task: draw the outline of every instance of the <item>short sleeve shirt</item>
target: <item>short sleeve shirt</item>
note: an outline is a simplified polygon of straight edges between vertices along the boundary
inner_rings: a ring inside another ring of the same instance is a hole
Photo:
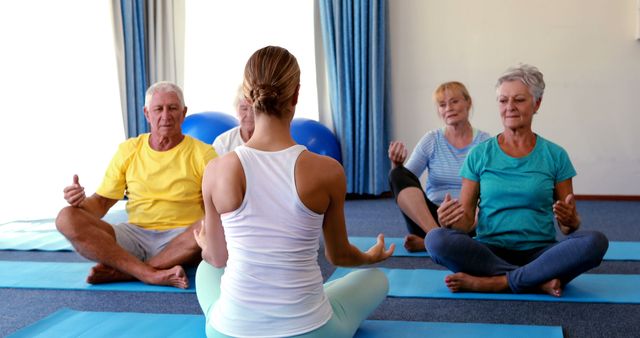
[[[471,143],[463,148],[457,148],[450,144],[444,135],[443,129],[438,129],[429,132],[423,136],[414,149],[405,167],[419,178],[426,169],[428,173],[425,189],[428,199],[439,206],[448,192],[454,198],[458,198],[461,187],[462,178],[459,175],[459,171],[470,149],[479,143],[489,138],[491,136],[485,132],[478,130],[474,130],[474,137]]]
[[[125,195],[128,199],[127,204],[128,222],[150,230],[164,230],[187,226],[202,218],[204,214],[201,186],[204,170],[207,163],[216,156],[215,150],[209,145],[187,136],[175,147],[166,151],[156,151],[149,146],[149,134],[143,134],[121,143],[106,171],[105,176],[96,193],[109,199],[122,199]]]
[[[556,184],[576,176],[576,172],[565,150],[559,146],[536,135],[536,143],[533,150],[528,155],[518,158],[511,157],[502,151],[495,137],[481,143],[471,150],[460,171],[461,177],[480,183],[478,224],[476,229],[478,241],[495,246],[516,250],[525,250],[543,246],[555,242],[556,233],[553,214],[554,192]]]

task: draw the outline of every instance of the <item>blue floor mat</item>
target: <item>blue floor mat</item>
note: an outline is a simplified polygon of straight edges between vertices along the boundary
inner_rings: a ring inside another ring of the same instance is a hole
[[[636,304],[640,303],[640,275],[602,274],[584,274],[578,277],[566,286],[561,297],[555,297],[544,294],[483,293],[463,292],[454,293],[449,291],[444,282],[444,277],[452,272],[445,270],[419,269],[398,269],[378,268],[388,276],[390,286],[389,297],[421,298],[462,299],[509,300],[559,302],[608,303],[631,303]],[[328,281],[341,277],[354,270],[347,268],[337,268]]]
[[[407,251],[404,247],[404,238],[396,237],[385,237],[385,246],[388,248],[392,244],[396,245],[393,256],[398,257],[429,257],[429,255],[426,251],[418,252],[411,252]],[[364,252],[376,243],[377,239],[376,237],[367,237],[349,236],[349,242]]]
[[[187,337],[194,338],[205,337],[205,319],[203,315],[169,314],[136,313],[124,312],[84,312],[67,309],[63,309],[9,336],[10,338],[43,337],[78,337],[82,338],[141,337],[165,337],[170,338]],[[508,325],[494,324],[464,323],[438,323],[366,320],[354,336],[360,338],[401,338],[405,337],[454,338],[482,337],[491,338],[506,338],[510,337],[529,338],[559,338],[563,336],[561,327],[553,326]]]
[[[468,338],[472,337],[485,338],[509,338],[513,337],[524,338],[532,338],[536,337],[545,338],[563,338],[563,333],[562,328],[558,326],[511,325],[501,324],[464,323],[429,322],[395,321],[367,320],[361,326],[354,336],[357,338],[412,338],[416,337],[433,338]]]
[[[624,241],[610,241],[608,250],[604,257],[604,260],[614,261],[612,260],[631,261],[640,261],[640,242]],[[409,252],[403,247],[404,238],[392,237],[385,237],[385,244],[387,247],[394,242],[396,246],[393,256],[400,257],[429,257],[428,252]],[[350,236],[348,240],[362,251],[367,251],[370,247],[376,243],[376,237],[364,237]]]
[[[135,313],[127,312],[84,312],[67,309],[63,309],[31,325],[16,332],[8,337],[14,338],[49,337],[105,338],[116,337],[155,337],[178,338],[182,337],[205,338],[205,317],[200,315]]]
[[[156,292],[180,292],[195,293],[195,269],[188,270],[187,274],[189,278],[190,284],[189,288],[183,289],[167,286],[148,285],[141,282],[135,281],[100,284],[93,285],[85,282],[86,277],[91,267],[96,264],[92,262],[41,262],[19,261],[0,261],[0,287],[11,288],[48,289],[71,290],[104,291]]]

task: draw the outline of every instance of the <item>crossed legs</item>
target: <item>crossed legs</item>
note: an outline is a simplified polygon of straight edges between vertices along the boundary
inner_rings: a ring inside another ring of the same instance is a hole
[[[196,243],[191,230],[195,226],[200,226],[198,222],[191,226],[184,232],[176,237],[157,255],[144,262],[122,248],[116,241],[115,233],[112,226],[86,211],[79,208],[66,207],[59,214],[56,220],[56,225],[58,229],[71,243],[79,254],[88,259],[98,263],[90,272],[86,281],[93,284],[136,279],[148,284],[167,285],[182,288],[188,288],[188,279],[181,264],[196,262],[199,257],[199,248]]]
[[[446,285],[453,292],[463,291],[482,292],[504,292],[509,291],[517,293],[530,292],[543,292],[555,296],[561,296],[563,287],[577,276],[599,265],[608,247],[608,241],[602,233],[595,231],[583,231],[577,232],[558,242],[547,247],[521,251],[496,248],[483,244],[456,230],[441,228],[428,233],[425,241],[433,261],[455,272],[445,278]]]
[[[324,284],[324,290],[332,306],[333,314],[330,320],[319,328],[304,334],[296,336],[296,338],[347,337],[353,337],[359,326],[382,302],[386,298],[389,286],[387,277],[383,272],[377,269],[362,269],[350,273],[342,278]],[[227,336],[215,330],[209,323],[209,315],[211,308],[218,300],[220,296],[220,284],[224,269],[211,266],[206,261],[202,261],[198,267],[196,275],[196,291],[199,303],[207,320],[206,328],[207,338],[227,338]]]

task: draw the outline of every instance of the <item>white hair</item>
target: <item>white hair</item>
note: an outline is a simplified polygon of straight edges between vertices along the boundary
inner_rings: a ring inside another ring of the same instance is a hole
[[[183,108],[185,105],[182,89],[177,85],[171,82],[167,81],[161,81],[155,83],[148,88],[146,92],[145,99],[145,107],[148,108],[152,98],[155,93],[161,92],[165,93],[168,92],[172,92],[176,94]]]
[[[534,98],[534,102],[536,102],[542,98],[545,88],[545,84],[542,73],[534,66],[526,64],[518,64],[518,65],[508,68],[498,80],[496,85],[496,89],[504,82],[519,80],[528,87],[530,93]]]

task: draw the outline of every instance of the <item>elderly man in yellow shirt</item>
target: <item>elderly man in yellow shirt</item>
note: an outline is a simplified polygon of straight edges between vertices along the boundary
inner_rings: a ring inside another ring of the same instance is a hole
[[[64,189],[64,197],[69,205],[61,210],[56,220],[57,228],[72,244],[79,254],[97,263],[88,274],[86,282],[94,284],[136,279],[148,284],[167,285],[187,289],[189,282],[182,265],[200,261],[200,249],[193,236],[193,229],[201,226],[201,220],[204,214],[201,185],[203,173],[207,163],[217,155],[211,146],[182,133],[181,126],[187,112],[181,88],[171,82],[159,82],[152,85],[146,92],[144,111],[145,117],[150,125],[151,132],[127,140],[121,144],[108,167],[102,183],[92,196],[87,198],[76,174],[73,179],[73,184]],[[101,220],[111,207],[126,195],[127,199],[128,222],[112,225]]]

